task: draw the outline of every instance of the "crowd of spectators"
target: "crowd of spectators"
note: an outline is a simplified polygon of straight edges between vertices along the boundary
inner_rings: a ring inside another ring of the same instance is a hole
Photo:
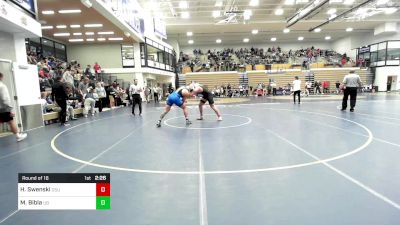
[[[180,52],[179,63],[178,62],[179,67],[188,66],[190,67],[192,72],[196,72],[194,68],[201,68],[201,70],[211,71],[236,71],[248,65],[252,65],[254,70],[255,65],[264,64],[262,65],[281,64],[296,64],[307,68],[309,64],[322,61],[328,64],[343,66],[351,59],[346,54],[342,55],[332,50],[328,50],[312,47],[295,50],[283,51],[279,46],[266,49],[260,48],[244,48],[238,49],[228,48],[220,51],[214,50],[203,51],[200,49],[194,49],[192,56],[186,53]]]

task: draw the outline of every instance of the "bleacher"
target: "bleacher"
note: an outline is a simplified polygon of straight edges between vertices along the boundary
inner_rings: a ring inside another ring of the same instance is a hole
[[[348,74],[351,69],[355,69],[357,74],[359,74],[364,85],[372,84],[373,80],[373,74],[370,70],[366,70],[357,68],[318,68],[309,70],[313,76],[306,79],[306,74],[310,73],[307,71],[303,71],[299,69],[277,70],[267,71],[269,70],[255,70],[246,72],[249,86],[256,87],[260,83],[269,84],[270,80],[273,80],[277,85],[277,87],[284,87],[293,82],[295,76],[298,76],[303,82],[302,89],[304,89],[306,80],[310,79],[312,81],[326,81],[330,82],[330,90],[332,91],[336,89],[335,85],[336,81],[342,82],[345,75]],[[185,83],[188,84],[193,81],[212,87],[230,84],[234,86],[238,85],[240,82],[240,73],[235,71],[229,72],[213,72],[191,73],[184,75]]]
[[[344,77],[344,76],[348,74],[350,70],[350,68],[345,68],[341,69],[329,69],[311,70],[314,74],[314,79],[318,81],[329,81],[330,83],[330,89],[335,88],[334,86],[337,81],[342,82]],[[356,71],[355,71],[360,77],[363,84],[366,85],[372,84],[373,80],[373,73],[369,70],[360,69],[356,69]]]
[[[239,85],[239,81],[240,77],[239,73],[235,71],[230,71],[232,72],[207,72],[189,73],[185,75],[185,79],[187,85],[191,83],[191,81],[195,81],[199,83],[207,86],[210,88],[217,86],[230,84],[234,86],[235,86]]]

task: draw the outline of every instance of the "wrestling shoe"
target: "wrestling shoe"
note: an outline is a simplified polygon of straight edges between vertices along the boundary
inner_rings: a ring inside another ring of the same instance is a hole
[[[157,127],[161,127],[161,120],[158,120],[158,122],[156,124]]]

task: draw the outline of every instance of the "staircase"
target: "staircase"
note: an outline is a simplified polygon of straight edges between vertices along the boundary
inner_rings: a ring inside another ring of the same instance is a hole
[[[249,83],[249,79],[248,78],[247,73],[241,73],[239,79],[239,85],[241,85],[243,87],[248,87]]]
[[[184,75],[179,75],[178,77],[178,81],[179,87],[185,86],[186,84],[186,79]]]
[[[304,70],[306,71],[303,71],[305,78],[304,85],[305,87],[305,82],[311,82],[312,85],[310,86],[312,87],[310,91],[310,94],[314,94],[314,87],[315,77],[314,73],[308,70]]]

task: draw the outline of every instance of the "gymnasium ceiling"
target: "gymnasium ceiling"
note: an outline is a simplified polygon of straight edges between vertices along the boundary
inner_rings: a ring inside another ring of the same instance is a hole
[[[126,43],[128,42],[133,43],[132,39],[128,39],[120,29],[99,13],[92,8],[88,8],[82,4],[80,0],[37,0],[38,8],[38,16],[42,26],[43,36],[66,43]],[[65,14],[59,13],[59,10],[72,10],[70,9],[80,10],[80,13],[71,13]],[[85,24],[101,24],[97,27],[85,27]],[[57,28],[58,25],[65,25],[67,28]],[[50,12],[43,12],[45,11],[54,11],[54,14],[44,14]],[[56,34],[69,35],[67,36],[53,36]],[[76,28],[72,28],[71,25],[80,25]],[[44,29],[48,26],[52,26],[52,28]],[[76,41],[73,42],[69,41],[72,39]],[[103,34],[98,32],[108,32]]]
[[[304,37],[304,41],[333,41],[351,34],[345,30],[348,28],[353,28],[352,33],[356,33],[371,32],[377,26],[386,22],[400,22],[400,9],[389,15],[382,13],[363,19],[357,19],[339,20],[321,27],[322,31],[318,33],[307,31],[311,28],[318,25],[327,20],[329,16],[327,13],[329,9],[336,9],[336,14],[338,15],[367,0],[353,0],[351,4],[347,5],[342,2],[350,0],[337,0],[341,3],[327,3],[312,14],[313,16],[297,23],[291,27],[289,33],[283,33],[283,29],[286,28],[286,21],[308,3],[288,5],[284,3],[291,0],[259,0],[257,6],[250,6],[250,1],[257,2],[254,0],[186,0],[187,8],[180,8],[181,0],[139,0],[142,7],[150,11],[154,14],[164,18],[166,22],[168,38],[173,39],[177,38],[180,45],[188,45],[188,40],[193,40],[195,45],[202,45],[215,44],[217,39],[221,39],[222,44],[242,44],[244,38],[250,39],[249,43],[261,43],[269,42],[272,37],[277,38],[277,42],[296,42],[299,36]],[[252,14],[248,20],[244,20],[240,17],[237,24],[216,25],[217,22],[225,18],[224,12],[229,11],[232,6],[236,7],[237,11],[251,10]],[[375,0],[369,7],[376,7],[377,1],[381,1],[379,7],[384,8],[398,8],[400,5],[400,0]],[[219,11],[220,16],[215,18],[213,16],[213,11]],[[283,9],[282,15],[275,15],[277,9]],[[190,18],[182,18],[183,12],[188,12]],[[193,32],[193,36],[189,37],[186,35],[188,31]],[[251,34],[254,29],[258,30],[258,34]],[[330,36],[331,40],[325,40],[325,36]]]

